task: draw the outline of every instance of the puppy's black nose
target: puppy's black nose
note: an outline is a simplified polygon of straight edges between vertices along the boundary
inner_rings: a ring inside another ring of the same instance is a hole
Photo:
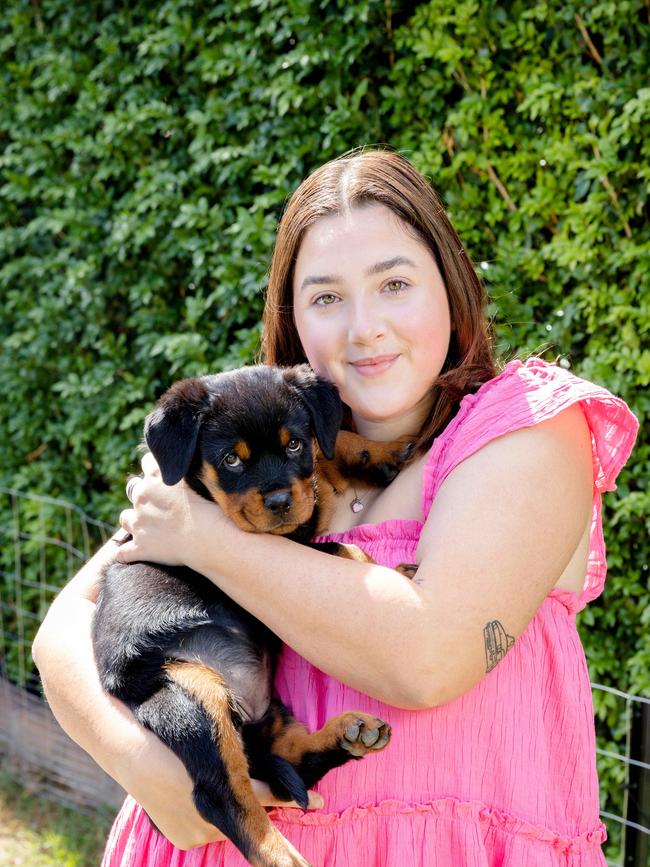
[[[291,507],[291,492],[287,489],[279,489],[266,494],[263,498],[264,506],[270,511],[276,514],[282,514],[288,512]]]

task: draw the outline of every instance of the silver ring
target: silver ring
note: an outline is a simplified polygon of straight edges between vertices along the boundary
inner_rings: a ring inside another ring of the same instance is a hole
[[[133,476],[128,479],[126,486],[126,495],[128,500],[133,504],[133,499],[134,489],[137,483],[143,476]]]

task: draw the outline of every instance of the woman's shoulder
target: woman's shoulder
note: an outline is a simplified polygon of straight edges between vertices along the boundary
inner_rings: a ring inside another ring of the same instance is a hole
[[[424,468],[424,497],[425,515],[434,493],[454,467],[488,443],[507,434],[547,422],[577,404],[585,415],[591,434],[594,463],[594,483],[599,490],[613,490],[616,476],[628,458],[636,436],[638,422],[625,403],[602,386],[581,378],[562,366],[532,356],[524,361],[517,359],[510,361],[496,377],[483,384],[475,393],[467,395],[462,399],[458,412],[444,431],[433,443]]]

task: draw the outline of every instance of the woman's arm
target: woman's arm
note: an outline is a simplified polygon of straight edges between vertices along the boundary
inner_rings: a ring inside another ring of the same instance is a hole
[[[203,820],[194,808],[191,794],[192,784],[181,762],[158,738],[139,724],[126,706],[106,693],[100,683],[94,660],[91,635],[91,625],[97,596],[99,575],[104,565],[114,560],[119,546],[111,540],[81,569],[56,598],[40,628],[33,645],[33,656],[40,673],[48,702],[56,718],[68,735],[93,757],[97,763],[140,803],[163,834],[179,848],[186,849],[224,838],[218,830]],[[265,805],[278,805],[265,784],[254,781],[255,792]],[[310,806],[321,805],[312,793]]]
[[[575,407],[536,427],[519,430],[493,441],[457,467],[444,482],[431,509],[420,541],[418,577],[413,582],[382,566],[361,564],[333,557],[277,537],[246,534],[234,527],[218,509],[181,485],[166,489],[158,480],[150,458],[146,479],[136,487],[136,509],[123,513],[123,523],[135,537],[121,549],[119,558],[182,562],[213,579],[228,595],[263,621],[287,643],[316,666],[361,691],[397,706],[415,709],[441,704],[463,694],[487,673],[486,652],[497,661],[522,632],[569,562],[590,519],[592,504],[592,472],[590,434],[582,411]],[[494,647],[485,644],[491,630]]]

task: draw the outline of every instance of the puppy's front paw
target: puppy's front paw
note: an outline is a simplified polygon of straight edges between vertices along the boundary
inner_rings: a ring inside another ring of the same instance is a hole
[[[383,487],[387,486],[397,475],[401,469],[413,454],[414,444],[412,437],[402,437],[394,442],[383,444],[381,449],[376,449],[374,465],[369,466],[367,473],[373,484]]]
[[[412,436],[406,436],[398,439],[391,444],[392,448],[390,457],[388,463],[395,467],[398,472],[412,456],[415,448],[415,443]]]
[[[361,758],[369,752],[376,752],[382,750],[389,742],[391,735],[391,727],[381,719],[362,713],[352,712],[341,715],[340,721],[341,731],[339,739],[339,746],[355,758]]]

